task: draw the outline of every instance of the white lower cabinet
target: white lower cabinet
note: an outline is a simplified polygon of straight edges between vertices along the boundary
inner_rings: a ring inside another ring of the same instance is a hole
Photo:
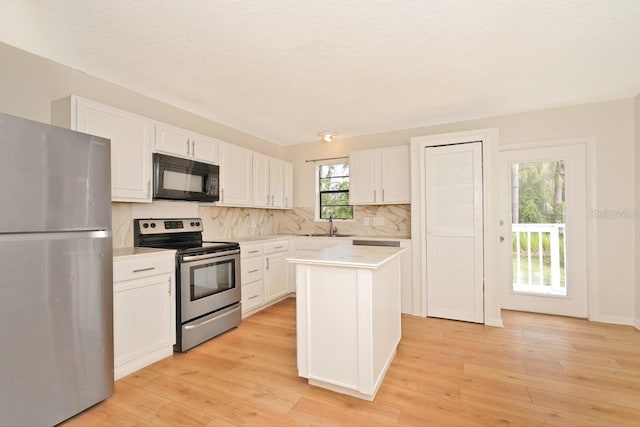
[[[257,307],[263,305],[265,301],[264,294],[264,284],[262,280],[256,282],[243,285],[242,290],[242,311],[245,312],[251,311]]]
[[[243,314],[254,309],[264,304],[264,285],[263,278],[264,274],[263,265],[263,244],[241,244],[241,290],[242,310]]]
[[[290,293],[289,284],[289,267],[286,259],[289,255],[290,238],[283,239],[266,239],[262,241],[256,241],[241,243],[241,281],[242,309],[243,315],[252,314],[285,297]]]
[[[293,241],[294,248],[293,252],[302,256],[305,252],[312,251],[317,251],[338,245],[351,244],[355,240],[360,240],[371,241],[368,245],[375,245],[375,241],[397,241],[400,247],[407,249],[401,256],[401,309],[402,313],[418,315],[418,310],[414,314],[413,302],[412,259],[411,252],[412,244],[410,239],[398,239],[379,237],[318,237],[296,236]],[[289,280],[295,284],[295,278]]]
[[[114,257],[114,378],[118,379],[172,354],[175,341],[175,285],[174,272],[175,254],[172,250],[149,254]]]
[[[264,244],[265,288],[265,296],[267,301],[271,301],[289,294],[288,275],[288,264],[286,259],[289,254],[289,240],[281,240]]]

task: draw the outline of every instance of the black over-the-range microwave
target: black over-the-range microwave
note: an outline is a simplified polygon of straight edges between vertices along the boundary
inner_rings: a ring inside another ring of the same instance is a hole
[[[214,202],[219,200],[219,166],[177,157],[170,156],[158,153],[153,153],[153,170],[154,174],[153,199],[185,200],[190,201]]]

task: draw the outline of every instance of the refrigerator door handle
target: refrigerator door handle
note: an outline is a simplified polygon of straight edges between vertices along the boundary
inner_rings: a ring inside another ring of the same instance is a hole
[[[27,233],[0,233],[0,242],[23,241],[52,240],[80,239],[103,238],[111,238],[111,230],[80,230],[78,231],[41,232]]]

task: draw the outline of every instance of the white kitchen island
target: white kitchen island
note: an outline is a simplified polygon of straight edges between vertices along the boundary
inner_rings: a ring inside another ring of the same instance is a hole
[[[296,265],[297,331],[297,359],[298,375],[308,379],[310,384],[371,401],[373,400],[392,361],[401,337],[401,254],[405,248],[342,245],[318,251],[301,251],[287,260]]]

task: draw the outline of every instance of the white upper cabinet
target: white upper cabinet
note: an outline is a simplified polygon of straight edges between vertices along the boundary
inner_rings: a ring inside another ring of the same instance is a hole
[[[380,187],[379,180],[379,173],[376,173],[376,168],[380,167],[379,154],[379,150],[364,150],[350,153],[349,158],[349,203],[353,205],[375,203],[377,200],[377,193]]]
[[[281,208],[286,208],[285,203],[285,190],[287,186],[291,187],[290,183],[285,184],[285,168],[288,163],[278,159],[254,152],[253,155],[253,207]]]
[[[269,160],[268,156],[253,152],[253,206],[260,207],[266,207],[270,206],[271,198],[270,191],[269,178],[270,174],[269,169]]]
[[[410,164],[410,149],[408,145],[403,146],[384,148],[380,150],[381,154],[381,178],[383,203],[411,203]]]
[[[284,168],[285,162],[279,159],[271,158],[269,162],[270,163],[269,172],[270,203],[270,206],[276,208],[285,208],[284,203],[285,188],[284,181]]]
[[[163,153],[205,162],[217,164],[219,159],[218,153],[219,147],[219,141],[213,138],[183,129],[163,123],[156,123],[155,147],[155,151]]]
[[[216,139],[203,135],[194,132],[190,132],[190,138],[192,145],[192,155],[195,160],[203,161],[208,163],[219,164],[219,145],[220,141]]]
[[[238,146],[232,144],[221,142],[219,147],[220,159],[220,198],[219,205],[236,206],[253,206],[253,152]]]
[[[350,185],[349,194],[350,204],[355,205],[380,204],[393,204],[410,203],[411,199],[409,146],[400,146],[377,149],[365,150],[352,152],[349,156],[350,170]]]
[[[288,162],[284,162],[284,209],[292,209],[293,205],[293,165]]]
[[[290,163],[210,137],[144,117],[72,95],[52,103],[52,124],[111,139],[111,165],[112,201],[152,203],[152,151],[208,163],[220,165],[220,200],[216,205],[228,206],[291,209],[293,205],[293,167]]]
[[[65,127],[82,132],[111,139],[111,172],[112,200],[120,202],[152,202],[151,188],[152,150],[154,138],[154,122],[150,119],[92,101],[74,96],[65,98],[52,103],[52,124]]]

